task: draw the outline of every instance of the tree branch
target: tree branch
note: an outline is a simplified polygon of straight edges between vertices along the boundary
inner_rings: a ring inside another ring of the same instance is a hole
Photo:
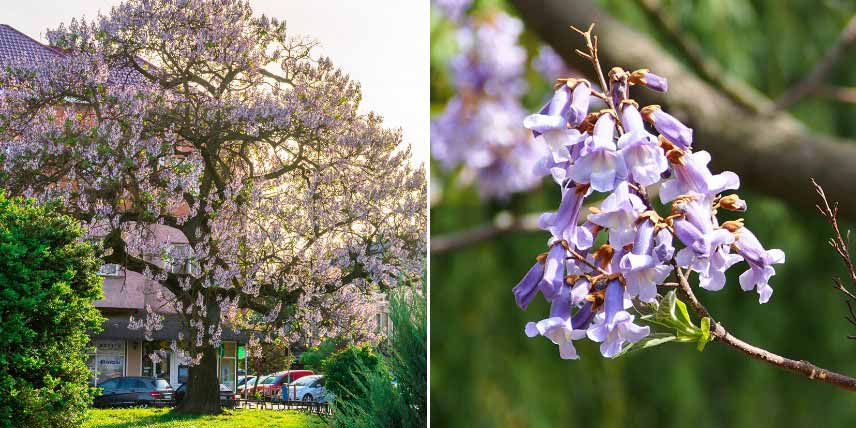
[[[680,288],[699,317],[707,317],[711,319],[711,335],[725,344],[741,352],[750,357],[766,363],[798,374],[808,379],[830,384],[849,391],[856,391],[856,379],[845,375],[822,368],[803,360],[798,361],[787,358],[750,344],[730,334],[721,323],[715,322],[708,311],[695,296],[686,278],[681,269],[676,267],[676,271]]]
[[[739,85],[735,86],[733,78],[729,78],[727,74],[718,63],[705,57],[699,44],[693,39],[681,30],[677,22],[661,8],[658,0],[636,0],[637,4],[659,31],[673,46],[677,48],[695,73],[710,83],[738,104],[756,113],[758,105],[746,97]]]
[[[592,21],[597,23],[603,36],[600,48],[601,62],[630,69],[647,68],[670,79],[668,98],[651,91],[638,91],[636,100],[644,104],[661,104],[668,111],[694,128],[695,147],[712,153],[715,169],[736,171],[754,189],[808,209],[812,209],[813,192],[805,184],[805,177],[812,176],[824,183],[830,196],[840,201],[842,209],[851,219],[856,217],[856,198],[849,197],[856,179],[856,141],[813,134],[791,116],[782,111],[772,116],[752,113],[756,111],[768,111],[773,102],[742,82],[735,81],[734,86],[754,108],[748,109],[730,99],[688,70],[647,36],[628,29],[625,25],[598,10],[591,0],[511,0],[530,29],[555,48],[571,67],[585,71],[588,61],[573,54],[574,34],[567,29],[569,25],[586,28]]]
[[[538,227],[538,220],[540,213],[527,214],[519,217],[514,217],[507,213],[502,213],[496,217],[492,223],[482,225],[469,229],[432,237],[431,240],[430,250],[432,254],[441,254],[464,247],[508,233],[525,232],[537,232],[542,230]]]
[[[856,15],[853,15],[840,34],[838,39],[834,45],[827,51],[822,61],[802,80],[782,94],[776,102],[773,111],[782,110],[787,108],[797,102],[806,95],[813,92],[818,88],[822,81],[833,68],[845,55],[848,50],[856,41]]]

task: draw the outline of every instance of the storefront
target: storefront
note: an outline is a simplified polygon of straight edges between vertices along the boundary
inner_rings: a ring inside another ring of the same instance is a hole
[[[125,376],[141,376],[165,379],[175,388],[187,381],[189,367],[179,363],[173,351],[169,350],[171,341],[178,336],[180,324],[176,316],[167,315],[163,323],[165,328],[153,333],[152,341],[146,341],[141,332],[127,329],[129,315],[105,315],[107,320],[101,333],[93,337],[87,363],[93,375],[91,383],[96,385],[114,377]],[[218,378],[221,383],[235,390],[238,367],[238,354],[244,354],[243,347],[246,339],[235,334],[228,327],[223,334],[224,339],[218,353]]]

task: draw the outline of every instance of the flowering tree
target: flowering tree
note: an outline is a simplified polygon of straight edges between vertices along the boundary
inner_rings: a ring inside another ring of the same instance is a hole
[[[537,113],[524,118],[523,124],[550,150],[550,170],[563,195],[557,211],[540,215],[539,226],[551,234],[546,251],[513,290],[519,308],[525,309],[540,292],[551,305],[549,317],[526,325],[525,332],[528,337],[544,336],[558,346],[562,359],[579,359],[573,341],[586,338],[599,343],[602,356],[613,359],[630,351],[673,341],[697,343],[699,350],[716,338],[750,356],[806,376],[850,390],[856,390],[856,379],[821,368],[807,362],[787,359],[738,340],[712,319],[710,314],[697,299],[688,279],[695,271],[699,287],[711,291],[721,290],[726,283],[725,271],[743,261],[747,267],[738,280],[743,291],[757,291],[760,303],[767,303],[774,291],[769,283],[775,272],[773,265],[785,262],[785,254],[779,249],[766,249],[740,218],[719,222],[720,211],[745,212],[748,205],[734,193],[723,195],[740,187],[739,177],[731,171],[713,174],[707,166],[712,157],[705,151],[693,151],[693,131],[656,105],[642,107],[630,97],[632,87],[643,87],[664,93],[669,88],[666,79],[645,69],[629,72],[614,66],[605,77],[602,71],[592,25],[587,31],[576,30],[585,38],[587,51],[576,51],[592,63],[603,92],[596,91],[588,80],[558,79],[552,99]],[[834,220],[838,210],[830,208],[821,189],[817,187],[825,206],[818,206],[836,233],[831,243],[850,268],[849,252]],[[671,208],[668,215],[661,216],[649,198],[648,187],[658,184],[659,200]],[[608,194],[598,207],[590,205],[588,217],[583,218],[584,200],[596,192]],[[676,298],[677,287],[702,319],[695,325],[684,302]],[[601,99],[609,108],[589,113],[591,98]],[[837,288],[850,296],[849,291],[837,280]],[[678,251],[673,244],[675,239],[682,245]],[[676,282],[665,281],[673,274]]]
[[[240,316],[269,336],[311,333],[317,338],[362,329],[368,288],[392,286],[398,279],[415,280],[423,268],[425,217],[424,173],[408,166],[409,150],[399,150],[401,132],[383,128],[379,115],[359,113],[360,87],[326,58],[314,55],[315,42],[288,34],[284,22],[254,15],[246,2],[235,0],[128,0],[92,22],[74,20],[47,34],[51,43],[67,54],[49,63],[13,65],[0,75],[4,153],[4,186],[15,194],[62,201],[65,212],[83,221],[92,237],[104,241],[106,263],[117,263],[163,285],[157,290],[182,318],[186,333],[172,344],[182,362],[191,365],[187,399],[180,410],[187,412],[218,412],[216,356],[224,323]],[[177,248],[153,232],[165,228],[187,238],[190,250]],[[131,323],[149,333],[160,326],[157,308],[149,308],[148,317]]]

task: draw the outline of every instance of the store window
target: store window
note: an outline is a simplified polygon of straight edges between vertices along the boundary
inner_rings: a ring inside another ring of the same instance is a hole
[[[163,379],[170,381],[171,357],[171,352],[167,351],[161,351],[166,345],[160,342],[145,342],[143,346],[143,359],[142,376]],[[158,353],[153,359],[152,356],[156,352]]]
[[[125,363],[125,342],[120,340],[97,340],[95,343],[95,353],[90,355],[88,363],[89,367],[95,374],[95,379],[97,385],[107,380],[124,375]]]

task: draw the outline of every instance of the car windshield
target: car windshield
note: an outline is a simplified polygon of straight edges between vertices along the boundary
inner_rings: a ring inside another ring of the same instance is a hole
[[[166,380],[162,379],[156,379],[155,381],[155,385],[156,389],[161,390],[170,388],[170,384]]]
[[[319,378],[317,377],[311,376],[307,376],[299,379],[293,382],[291,385],[296,386],[305,386],[310,384]]]
[[[263,379],[263,380],[258,383],[260,384],[272,384],[275,380],[275,376],[268,376]]]

